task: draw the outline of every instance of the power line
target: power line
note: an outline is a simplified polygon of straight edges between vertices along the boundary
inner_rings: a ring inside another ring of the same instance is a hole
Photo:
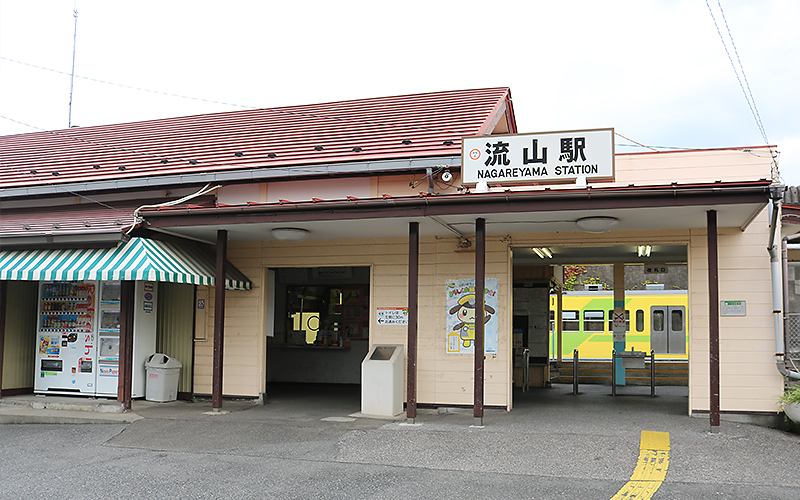
[[[724,13],[720,0],[717,0],[721,15],[728,33],[729,39],[739,65],[738,69],[732,58],[726,42],[725,38],[722,34],[709,2],[706,0],[706,4],[724,48],[727,56],[736,76],[738,82],[747,102],[757,126],[766,145],[769,147],[769,141],[748,82],[745,73],[742,63],[735,45],[731,31],[726,19]],[[777,162],[770,146],[770,152],[772,155],[772,163],[773,177],[779,176]],[[746,84],[742,85],[742,78]],[[741,79],[738,71],[741,71]]]
[[[657,151],[657,149],[653,147],[642,144],[627,137],[617,132],[614,133],[614,134],[633,143],[638,146],[650,149],[654,151]]]
[[[297,111],[290,111],[285,109],[256,107],[200,98],[148,89],[92,78],[75,75],[75,78],[77,78],[113,86],[168,96],[236,107],[251,110],[258,110],[273,113],[336,121],[342,122],[384,126],[444,133],[454,134],[461,136],[463,132],[402,124],[387,123],[322,115]],[[70,75],[69,73],[12,59],[4,56],[0,56],[0,60],[4,60],[18,64],[64,75]]]
[[[22,65],[58,74],[70,76],[84,80],[109,85],[145,92],[174,97],[216,104],[220,104],[230,106],[248,109],[258,109],[257,107],[249,106],[188,96],[180,94],[166,92],[128,85],[108,81],[74,74],[25,62],[2,56],[0,56],[0,59]]]

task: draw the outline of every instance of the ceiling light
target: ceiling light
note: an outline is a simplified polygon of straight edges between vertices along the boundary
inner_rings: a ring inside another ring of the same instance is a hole
[[[532,247],[531,250],[542,259],[548,258],[552,258],[552,253],[550,249],[546,247],[536,248],[538,247]]]
[[[298,228],[276,228],[271,231],[273,236],[277,239],[281,241],[292,242],[298,242],[303,240],[307,238],[309,234],[309,231],[304,229]]]
[[[637,253],[638,257],[650,257],[651,252],[652,248],[651,245],[641,245],[637,246]]]
[[[576,222],[577,227],[583,231],[591,233],[602,233],[610,231],[617,227],[619,220],[613,217],[599,216],[594,217],[589,217],[578,219]]]

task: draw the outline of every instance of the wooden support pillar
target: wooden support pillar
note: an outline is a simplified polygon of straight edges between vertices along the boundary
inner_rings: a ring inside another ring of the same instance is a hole
[[[131,411],[132,399],[133,357],[135,294],[135,281],[126,280],[120,282],[120,344],[117,400],[122,403],[125,411]]]
[[[709,326],[710,408],[710,424],[712,432],[716,432],[720,424],[720,361],[719,338],[719,295],[718,262],[717,214],[716,210],[708,210],[707,215],[708,276],[709,288]]]
[[[474,425],[483,426],[484,402],[484,359],[485,355],[484,340],[485,325],[484,321],[485,311],[485,218],[476,218],[476,225],[475,283],[475,336],[474,359]]]
[[[6,315],[7,299],[7,290],[8,280],[1,280],[0,283],[0,398],[2,398],[3,374],[3,364],[5,340],[5,326],[7,314]]]
[[[224,319],[225,313],[225,288],[227,253],[227,230],[218,230],[217,234],[216,255],[215,292],[214,327],[212,390],[212,410],[218,412],[222,406],[223,374]]]
[[[419,222],[409,222],[409,257],[408,280],[408,327],[407,350],[407,423],[414,423],[416,417],[417,403],[416,399],[417,367],[417,345],[418,323],[418,300],[419,292],[418,285],[419,263]]]

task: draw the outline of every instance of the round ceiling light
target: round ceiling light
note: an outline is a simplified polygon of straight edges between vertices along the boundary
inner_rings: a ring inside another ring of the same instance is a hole
[[[619,223],[619,219],[612,217],[598,216],[596,217],[587,217],[579,219],[575,222],[578,228],[585,232],[594,233],[602,233],[610,231],[616,228]]]
[[[298,242],[306,239],[309,235],[309,231],[304,229],[298,228],[276,228],[271,230],[272,235],[277,239],[281,241],[292,242]]]

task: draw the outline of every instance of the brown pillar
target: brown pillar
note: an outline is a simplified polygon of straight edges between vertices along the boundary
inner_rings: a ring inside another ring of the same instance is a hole
[[[476,218],[476,246],[475,269],[475,336],[474,359],[474,425],[483,426],[484,394],[484,348],[485,278],[485,218]]]
[[[135,281],[121,281],[120,290],[120,352],[117,400],[122,403],[125,411],[131,410],[132,398],[133,349],[133,336],[135,300]]]
[[[7,299],[7,289],[8,281],[2,280],[0,283],[0,398],[2,398],[3,375],[3,361],[4,355],[5,333],[5,325],[7,314],[6,315]]]
[[[408,327],[407,350],[407,423],[414,423],[416,416],[417,403],[416,399],[417,365],[418,302],[419,244],[419,222],[409,222],[409,258],[408,281]]]
[[[716,432],[720,424],[720,391],[719,324],[719,295],[718,270],[717,211],[709,210],[707,214],[708,275],[709,289],[709,348],[710,384],[710,424],[712,432]]]
[[[219,411],[222,406],[223,362],[224,327],[225,305],[225,288],[227,252],[227,230],[217,230],[216,259],[215,292],[214,327],[213,367],[212,384],[212,411]]]

